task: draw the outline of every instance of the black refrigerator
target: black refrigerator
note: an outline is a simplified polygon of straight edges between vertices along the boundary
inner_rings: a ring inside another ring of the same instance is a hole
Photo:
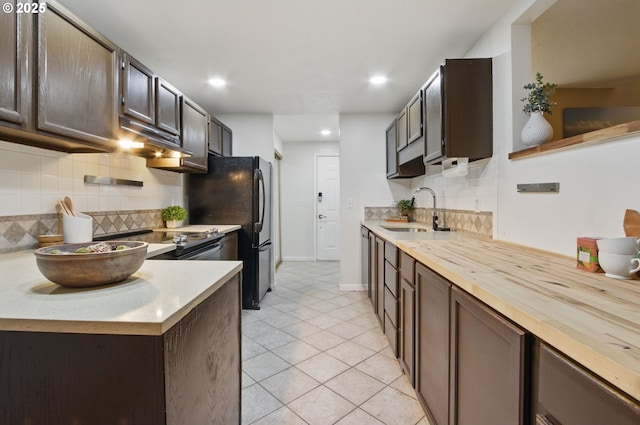
[[[272,180],[271,163],[260,157],[222,157],[208,155],[208,170],[206,174],[191,174],[186,177],[187,197],[190,224],[240,224],[241,228],[238,233],[238,256],[243,263],[242,280],[242,303],[244,309],[259,309],[261,300],[271,287],[273,276],[273,258],[271,236]]]

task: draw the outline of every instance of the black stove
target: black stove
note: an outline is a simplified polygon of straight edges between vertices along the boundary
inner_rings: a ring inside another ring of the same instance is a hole
[[[156,231],[148,229],[118,233],[113,233],[94,238],[95,241],[121,240],[130,241],[141,241],[150,243],[169,244],[175,244],[176,248],[172,255],[177,259],[191,254],[209,249],[224,237],[224,233],[219,233],[214,227],[214,232],[186,232],[178,230]]]

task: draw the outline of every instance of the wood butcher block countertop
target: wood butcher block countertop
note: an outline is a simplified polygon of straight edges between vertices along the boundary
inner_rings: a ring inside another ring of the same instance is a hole
[[[410,233],[390,231],[380,226],[388,226],[387,222],[366,220],[363,225],[494,309],[520,326],[636,399],[640,401],[640,280],[618,280],[576,269],[576,259],[509,243],[484,239],[457,232],[438,232]]]

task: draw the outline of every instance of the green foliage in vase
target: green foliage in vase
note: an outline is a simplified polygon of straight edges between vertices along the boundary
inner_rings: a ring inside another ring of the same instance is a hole
[[[543,76],[538,72],[536,75],[536,82],[527,84],[523,88],[531,91],[528,96],[520,100],[526,102],[523,109],[526,114],[539,111],[544,113],[551,114],[551,109],[557,105],[557,103],[549,100],[549,98],[555,91],[557,84],[548,83],[542,83]]]
[[[400,211],[401,215],[410,215],[415,209],[415,207],[411,204],[411,200],[407,199],[403,199],[395,202],[395,207]]]
[[[166,221],[167,220],[184,220],[187,214],[185,208],[178,206],[170,206],[162,209],[162,219]]]

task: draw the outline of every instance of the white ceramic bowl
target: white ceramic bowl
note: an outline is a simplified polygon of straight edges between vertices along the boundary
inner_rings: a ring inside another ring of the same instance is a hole
[[[627,237],[623,238],[618,238],[600,239],[595,242],[597,242],[598,250],[613,254],[620,254],[637,255],[640,250],[640,240],[636,237]]]
[[[606,276],[618,279],[631,279],[636,272],[640,271],[640,258],[638,258],[634,255],[624,254],[616,254],[599,251],[598,256],[598,261]]]

